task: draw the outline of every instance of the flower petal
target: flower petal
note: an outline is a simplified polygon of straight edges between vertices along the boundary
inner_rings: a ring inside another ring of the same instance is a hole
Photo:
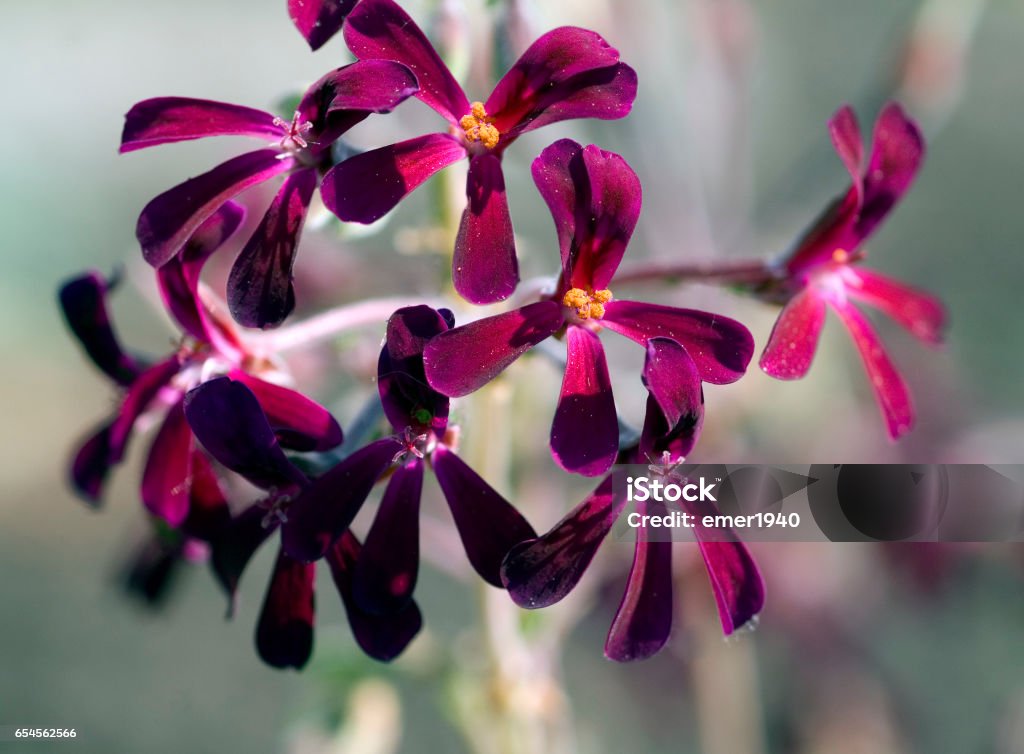
[[[847,294],[881,310],[918,338],[929,343],[938,344],[943,341],[946,327],[947,313],[941,301],[935,296],[874,271],[859,267],[848,267],[843,270],[842,277]]]
[[[761,369],[770,376],[782,380],[800,379],[807,373],[813,360],[825,318],[825,303],[819,294],[811,288],[806,288],[794,296],[784,307],[774,325],[768,342],[759,362]]]
[[[126,115],[119,152],[123,153],[167,143],[224,135],[238,135],[277,140],[283,135],[281,127],[275,124],[273,114],[256,109],[216,101],[182,97],[161,97],[142,101],[134,105]]]
[[[619,63],[619,53],[595,32],[575,27],[561,27],[544,34],[531,45],[496,86],[485,106],[502,134],[511,133],[517,135],[550,123],[572,118],[617,119],[628,114],[636,97],[637,81],[635,72],[626,65]]]
[[[288,0],[288,12],[293,23],[313,51],[320,48],[341,29],[346,18],[358,0]]]
[[[367,224],[378,220],[394,208],[406,195],[414,190],[435,173],[465,157],[465,149],[458,140],[446,134],[430,134],[356,155],[335,166],[324,177],[321,187],[321,193],[325,206],[343,221]]]
[[[438,481],[450,508],[470,563],[483,579],[494,586],[501,588],[501,564],[506,555],[516,544],[537,536],[523,516],[461,459],[443,446],[438,446],[432,456],[432,464]]]
[[[205,382],[187,393],[184,400],[185,415],[197,439],[216,460],[232,471],[241,475],[256,486],[267,489],[306,484],[306,476],[287,459],[257,398],[245,384],[222,377]]]
[[[294,257],[310,201],[317,185],[317,175],[314,169],[306,169],[291,174],[286,178],[256,230],[233,265],[227,284],[228,303],[233,318],[244,326],[264,329],[280,325],[294,309],[295,301],[292,272]]]
[[[830,119],[828,125],[834,147],[850,175],[854,188],[860,193],[862,186],[862,170],[864,158],[863,151],[863,142],[859,125],[855,112],[849,105],[843,105]]]
[[[470,104],[465,94],[424,34],[411,18],[392,0],[363,0],[349,16],[344,32],[345,39],[351,52],[361,60],[373,59],[397,61],[409,67],[417,78],[420,89],[416,96],[452,123],[457,124],[460,117],[470,112]]]
[[[473,392],[489,382],[528,350],[560,329],[564,323],[562,308],[556,301],[542,301],[492,317],[485,318],[445,332],[432,339],[424,351],[425,374],[431,386],[442,393],[453,397],[466,395]]]
[[[396,431],[400,433],[410,426],[419,433],[432,431],[441,436],[446,428],[449,409],[449,399],[428,386],[424,372],[423,350],[431,338],[448,329],[449,325],[440,313],[427,306],[416,306],[398,309],[388,321],[386,341],[378,362],[378,388],[385,414]]]
[[[115,418],[110,427],[109,446],[111,463],[118,463],[122,459],[133,428],[138,418],[178,372],[181,366],[177,356],[173,356],[148,369],[139,376],[128,389]]]
[[[231,523],[231,514],[226,498],[210,462],[204,452],[193,441],[190,463],[188,515],[181,527],[188,536],[210,543]]]
[[[375,615],[360,608],[353,596],[353,573],[361,556],[361,545],[351,531],[345,531],[326,556],[336,586],[343,602],[354,637],[359,645],[370,657],[386,663],[398,657],[422,628],[422,616],[416,602],[411,600],[398,613]]]
[[[339,424],[327,409],[297,391],[253,377],[241,370],[232,370],[228,375],[231,379],[242,383],[253,393],[269,423],[276,433],[279,443],[289,449],[303,452],[331,450],[343,442],[343,433]]]
[[[893,207],[910,187],[923,161],[925,150],[924,138],[915,122],[909,118],[897,103],[891,102],[884,107],[875,125],[871,157],[864,178],[864,199],[860,215],[854,228],[854,233],[861,242],[869,237]]]
[[[616,520],[625,502],[623,495],[616,501],[613,495],[613,477],[609,474],[595,491],[548,532],[538,538],[525,541],[512,548],[504,560],[501,571],[502,582],[515,603],[521,607],[531,609],[547,607],[560,601],[574,589]]]
[[[618,420],[605,356],[599,337],[589,330],[576,326],[569,326],[567,330],[567,346],[568,356],[558,404],[552,424],[550,440],[552,454],[556,462],[565,470],[587,476],[596,476],[606,473],[614,462],[618,452]]]
[[[506,299],[513,293],[519,280],[518,266],[512,222],[508,207],[503,174],[499,159],[493,153],[472,157],[467,179],[467,205],[462,216],[455,244],[452,273],[454,289],[466,300],[475,304],[489,304]]]
[[[110,426],[108,422],[92,433],[79,447],[72,460],[70,474],[72,487],[84,501],[96,508],[100,503],[104,485],[114,462],[111,458],[110,437]]]
[[[601,324],[645,346],[647,339],[658,337],[671,338],[684,346],[700,372],[702,381],[714,384],[727,384],[738,380],[744,373],[754,352],[753,337],[744,325],[727,317],[697,310],[684,309],[630,301],[613,301],[605,305],[605,315]]]
[[[178,401],[168,412],[151,445],[143,473],[141,489],[142,502],[153,515],[163,520],[173,528],[179,528],[189,513],[191,464],[193,448],[193,435],[185,417],[181,401]]]
[[[648,341],[642,380],[650,394],[639,448],[642,455],[651,458],[658,458],[666,451],[670,452],[673,463],[688,456],[695,445],[703,422],[704,412],[704,400],[699,371],[686,349],[675,341],[665,338],[655,338]]]
[[[888,356],[881,341],[865,316],[848,301],[833,297],[827,301],[839,317],[855,342],[869,377],[877,401],[885,419],[890,437],[894,440],[909,431],[914,423],[914,411],[908,388]]]
[[[294,160],[278,158],[281,154],[277,149],[265,149],[238,156],[197,177],[190,179],[159,195],[148,203],[141,213],[136,226],[136,235],[147,262],[156,268],[170,261],[202,223],[227,201],[244,190],[293,168]]]
[[[90,272],[63,283],[59,292],[60,305],[67,325],[84,349],[86,353],[99,369],[120,385],[127,386],[137,379],[143,370],[143,366],[133,357],[124,352],[113,329],[106,304],[106,297],[113,285],[109,283],[97,272]]]
[[[302,669],[308,661],[312,653],[315,618],[315,585],[316,565],[291,560],[282,548],[279,552],[257,625],[255,640],[258,653],[262,660],[273,667]]]
[[[312,561],[323,557],[351,523],[378,480],[391,465],[395,457],[403,448],[395,439],[385,438],[372,443],[353,453],[329,471],[312,482],[289,507],[287,512],[288,520],[283,529],[282,538],[285,549],[291,556],[304,561]]]
[[[410,602],[417,580],[419,561],[419,512],[424,470],[422,460],[417,459],[398,467],[389,482],[372,526],[367,535],[353,575],[353,593],[356,602],[362,610],[378,615],[390,615],[401,611]]]
[[[254,554],[276,529],[276,525],[265,526],[267,510],[257,505],[252,505],[230,521],[211,541],[211,567],[217,580],[225,591],[229,599],[229,617],[234,613],[237,589],[242,574]]]

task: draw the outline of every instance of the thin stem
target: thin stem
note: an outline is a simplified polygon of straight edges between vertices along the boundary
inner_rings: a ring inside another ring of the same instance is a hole
[[[710,260],[703,262],[653,262],[628,268],[617,274],[614,281],[617,285],[640,282],[656,282],[673,283],[683,281],[689,281],[722,284],[754,284],[768,281],[775,278],[777,274],[771,263],[763,258],[752,260]]]

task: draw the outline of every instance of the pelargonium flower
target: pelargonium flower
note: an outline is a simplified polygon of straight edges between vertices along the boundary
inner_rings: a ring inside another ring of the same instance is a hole
[[[318,50],[341,29],[346,18],[358,0],[288,0],[288,13],[294,25],[306,40],[312,50]]]
[[[910,430],[915,418],[909,391],[866,316],[851,302],[856,301],[878,308],[924,342],[941,343],[946,319],[943,305],[936,297],[856,264],[865,257],[864,244],[912,184],[925,155],[925,142],[918,128],[897,103],[890,103],[881,111],[875,126],[870,156],[866,163],[859,125],[851,107],[842,107],[829,122],[833,143],[853,182],[845,195],[833,202],[779,268],[780,277],[761,288],[760,295],[785,304],[759,362],[762,369],[774,378],[790,380],[803,377],[811,365],[825,318],[826,305],[832,308],[852,336],[868,374],[890,436],[895,439]]]
[[[237,588],[244,570],[259,547],[279,529],[288,530],[290,505],[315,489],[320,480],[312,481],[288,458],[260,400],[246,383],[225,376],[198,385],[185,396],[184,411],[189,423],[202,445],[219,463],[263,490],[266,496],[237,515],[213,538],[211,563],[215,574],[229,597],[229,614],[234,614]],[[280,546],[256,628],[255,643],[260,658],[273,667],[301,669],[313,653],[316,565],[293,559]],[[363,610],[353,596],[353,575],[361,558],[362,545],[352,533],[346,530],[324,553],[357,643],[370,657],[387,662],[401,654],[423,626],[418,606],[411,600],[382,616]]]
[[[308,207],[322,175],[331,165],[331,145],[344,133],[373,113],[386,113],[417,91],[416,79],[408,68],[398,63],[377,60],[358,62],[328,73],[306,91],[290,122],[264,111],[221,102],[181,97],[163,97],[139,102],[127,113],[120,149],[122,153],[173,142],[223,135],[241,135],[274,140],[271,146],[237,156],[161,194],[145,205],[135,231],[146,261],[158,268],[168,263],[200,225],[226,201],[246,189],[282,175],[286,178],[233,266],[228,285],[228,302],[233,317],[244,326],[264,328],[279,325],[295,307],[292,279],[294,256]]]
[[[482,319],[438,335],[427,345],[424,356],[426,378],[433,388],[449,396],[464,396],[482,387],[535,345],[555,334],[566,337],[568,357],[559,401],[551,429],[551,449],[556,462],[566,470],[594,477],[606,473],[618,453],[618,423],[605,355],[597,333],[605,327],[643,345],[652,337],[672,337],[686,348],[697,368],[692,379],[717,384],[731,383],[743,375],[753,352],[753,341],[745,326],[731,319],[707,312],[615,299],[609,287],[637,222],[641,205],[641,183],[623,158],[592,145],[584,148],[572,140],[561,140],[547,148],[533,163],[533,177],[553,216],[561,250],[562,272],[554,294],[543,300],[506,313]]]
[[[197,447],[185,419],[182,400],[186,391],[209,377],[227,373],[249,385],[265,407],[283,442],[298,450],[328,449],[342,442],[342,430],[327,410],[299,393],[256,376],[276,377],[274,368],[259,355],[251,353],[232,326],[201,295],[199,277],[204,262],[238,229],[244,214],[241,208],[229,202],[221,207],[196,230],[179,253],[157,271],[157,278],[164,303],[183,331],[181,345],[173,353],[150,366],[124,351],[111,324],[106,302],[109,284],[93,271],[67,282],[60,290],[60,301],[67,323],[95,364],[125,391],[114,415],[79,448],[72,465],[72,485],[87,500],[97,505],[110,469],[122,460],[133,432],[142,417],[163,413],[163,419],[149,449],[141,485],[141,499],[148,510],[174,528],[210,532],[211,521],[226,515],[226,506],[208,459]]]
[[[502,577],[512,599],[520,606],[533,609],[552,605],[567,596],[579,581],[625,506],[625,495],[616,491],[612,475],[608,475],[594,492],[547,533],[512,548],[502,566]],[[643,380],[649,392],[645,424],[638,444],[622,452],[620,462],[636,464],[656,460],[663,470],[681,462],[692,451],[703,420],[703,400],[697,364],[684,347],[669,338],[653,338],[648,341]],[[633,563],[624,594],[606,640],[605,653],[611,660],[626,661],[648,658],[662,648],[670,635],[673,611],[672,541],[653,541],[645,528],[638,528]],[[724,632],[727,636],[753,620],[764,605],[764,586],[758,568],[744,545],[737,541],[711,541],[699,526],[694,529],[715,598]],[[697,522],[715,511],[712,503],[679,501]],[[643,503],[637,503],[639,514],[665,512],[645,509]]]
[[[343,33],[350,49],[361,60],[383,59],[402,62],[415,72],[420,88],[416,96],[449,122],[448,132],[430,134],[354,156],[332,169],[324,179],[322,190],[325,205],[343,220],[370,224],[387,213],[405,196],[438,171],[462,159],[470,158],[466,192],[468,201],[457,236],[452,270],[454,287],[468,301],[481,304],[506,299],[518,283],[518,264],[501,163],[504,152],[522,134],[553,122],[576,118],[618,119],[628,115],[636,95],[636,72],[619,61],[618,52],[596,33],[575,27],[561,27],[542,36],[520,57],[485,101],[471,101],[413,20],[393,0],[362,0],[349,16]]]
[[[286,553],[304,562],[322,557],[347,530],[377,481],[392,474],[354,573],[355,598],[364,610],[383,615],[402,609],[410,599],[417,580],[419,557],[418,513],[425,466],[432,467],[450,509],[470,563],[486,582],[501,588],[500,563],[512,546],[536,535],[524,518],[453,451],[458,431],[448,425],[449,399],[428,387],[423,372],[423,349],[429,341],[452,326],[452,313],[423,306],[399,309],[388,321],[387,338],[379,359],[378,386],[385,415],[396,434],[364,446],[321,477],[289,506],[283,540]]]

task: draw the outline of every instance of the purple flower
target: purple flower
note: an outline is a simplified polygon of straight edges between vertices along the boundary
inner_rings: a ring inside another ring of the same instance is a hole
[[[706,312],[614,299],[609,287],[640,214],[641,188],[637,176],[623,158],[592,145],[585,148],[570,140],[562,140],[547,148],[533,163],[533,176],[554,217],[561,250],[562,273],[554,296],[501,315],[485,318],[440,334],[427,345],[424,356],[426,378],[433,388],[449,396],[464,396],[483,386],[531,348],[552,335],[565,334],[568,356],[560,397],[551,431],[551,449],[556,462],[566,470],[594,477],[605,473],[614,461],[618,448],[618,424],[605,355],[597,334],[603,326],[643,345],[652,337],[671,337],[684,346],[697,367],[692,380],[721,384],[733,382],[743,374],[753,352],[753,340],[745,327],[734,320]]]
[[[518,265],[501,164],[503,151],[522,134],[548,124],[574,118],[618,119],[628,115],[636,95],[636,72],[619,61],[618,52],[596,33],[573,27],[558,28],[540,37],[501,79],[486,102],[471,102],[413,20],[393,0],[363,0],[350,15],[343,31],[350,50],[361,60],[399,60],[415,72],[420,88],[416,96],[448,121],[450,131],[422,136],[352,157],[329,171],[322,188],[325,205],[342,220],[369,223],[381,217],[436,172],[468,156],[467,204],[456,239],[452,273],[455,289],[471,303],[489,303],[509,297],[518,282]]]
[[[265,328],[279,325],[295,307],[292,277],[294,257],[307,209],[323,173],[330,165],[332,142],[372,113],[386,113],[417,91],[415,77],[404,65],[386,61],[367,61],[345,66],[326,75],[307,90],[290,122],[267,112],[221,102],[179,97],[155,98],[138,103],[127,113],[120,149],[122,153],[167,143],[221,135],[242,135],[272,140],[272,146],[240,155],[155,197],[142,211],[135,231],[146,261],[159,268],[171,261],[194,231],[226,201],[246,189],[280,175],[286,178],[234,265],[228,282],[228,301],[232,315],[242,325]]]
[[[240,225],[244,212],[229,201],[203,222],[176,256],[158,270],[157,277],[164,304],[184,331],[180,348],[151,366],[126,353],[117,339],[105,304],[110,285],[95,271],[69,281],[60,289],[60,300],[67,323],[96,365],[125,391],[114,414],[77,451],[72,466],[73,487],[88,501],[98,504],[110,469],[121,461],[140,417],[165,412],[149,451],[142,478],[141,498],[148,511],[170,525],[205,539],[227,512],[226,504],[207,456],[197,447],[184,415],[182,399],[187,390],[210,376],[228,373],[250,386],[262,402],[283,442],[298,450],[327,449],[342,442],[341,428],[325,409],[297,392],[254,376],[267,368],[262,360],[250,354],[232,326],[205,302],[198,279],[204,262]]]
[[[593,493],[546,534],[513,547],[502,565],[502,578],[513,600],[523,608],[542,608],[558,602],[575,587],[626,504],[623,494],[615,494],[612,475],[608,475]],[[639,444],[621,454],[623,463],[645,463],[654,458],[669,467],[682,461],[695,444],[703,418],[703,402],[698,366],[685,348],[673,340],[658,337],[648,341],[643,380],[649,392],[646,418]],[[672,596],[671,541],[651,541],[645,528],[638,528],[633,564],[622,600],[605,643],[605,656],[618,661],[645,659],[660,650],[670,635],[673,611]],[[751,621],[764,605],[764,585],[757,567],[744,545],[739,542],[706,541],[699,526],[695,531],[726,636]],[[715,512],[711,503],[680,501],[697,520]]]
[[[863,361],[891,437],[895,439],[910,430],[915,418],[909,391],[867,318],[851,302],[856,301],[878,308],[923,341],[940,344],[947,317],[939,299],[878,273],[854,265],[865,256],[863,245],[913,183],[926,151],[921,131],[896,103],[890,103],[881,111],[875,127],[870,157],[865,165],[862,140],[856,117],[849,106],[841,108],[829,122],[833,143],[853,182],[845,195],[834,201],[802,239],[780,269],[781,280],[773,281],[760,291],[763,296],[785,303],[760,360],[760,367],[773,378],[791,380],[803,377],[811,365],[825,318],[826,305],[832,308],[852,336]]]
[[[347,16],[356,4],[357,0],[288,0],[288,12],[293,23],[314,51],[321,47],[340,30]]]
[[[283,536],[286,553],[305,561],[322,558],[346,531],[376,483],[391,471],[390,479],[352,578],[356,603],[369,612],[382,615],[400,610],[409,602],[417,580],[419,557],[418,513],[425,466],[432,467],[449,506],[470,563],[485,581],[501,588],[500,564],[511,546],[536,535],[524,518],[452,450],[457,432],[448,426],[448,399],[430,388],[424,376],[423,349],[429,341],[451,327],[451,313],[418,306],[398,310],[389,320],[386,342],[379,359],[378,385],[384,412],[396,435],[363,446],[317,480],[289,506]]]

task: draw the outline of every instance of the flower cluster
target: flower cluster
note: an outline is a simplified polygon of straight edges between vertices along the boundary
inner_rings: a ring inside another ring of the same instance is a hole
[[[161,568],[176,557],[207,558],[233,609],[239,581],[256,550],[280,531],[277,559],[255,631],[258,653],[270,666],[302,668],[313,652],[316,562],[326,561],[357,642],[368,655],[385,662],[402,653],[424,622],[414,596],[420,561],[419,509],[425,474],[434,472],[468,559],[478,576],[525,608],[543,608],[571,592],[627,503],[611,483],[613,463],[652,463],[671,468],[692,454],[704,422],[704,384],[725,385],[742,378],[755,352],[754,338],[744,325],[720,314],[617,298],[612,288],[642,209],[641,180],[622,156],[564,138],[547,146],[532,163],[532,178],[552,215],[560,270],[551,287],[503,313],[457,324],[451,310],[416,304],[381,317],[385,335],[376,373],[381,422],[343,445],[342,428],[327,409],[288,386],[293,380],[264,330],[284,324],[295,307],[292,270],[305,217],[318,188],[325,206],[344,222],[373,223],[436,172],[468,159],[465,208],[455,237],[451,278],[455,291],[471,305],[506,300],[519,286],[518,260],[502,165],[504,153],[522,134],[558,121],[579,118],[618,119],[629,115],[637,90],[637,75],[604,39],[588,30],[563,26],[539,37],[511,67],[486,100],[471,101],[415,22],[392,0],[297,0],[288,2],[291,19],[314,50],[339,32],[358,61],[331,71],[308,88],[290,117],[200,98],[165,97],[139,102],[126,115],[121,152],[216,135],[242,135],[271,141],[167,190],[144,206],[136,228],[142,258],[153,267],[164,306],[182,331],[175,352],[150,364],[122,349],[105,300],[114,283],[91,271],[68,282],[59,294],[66,321],[94,362],[122,391],[117,410],[78,450],[71,467],[74,487],[95,503],[111,468],[123,460],[133,431],[149,417],[162,417],[144,466],[140,496],[147,511],[177,537],[175,547],[159,551]],[[927,341],[940,339],[942,306],[929,296],[858,267],[862,244],[909,186],[925,150],[917,127],[895,104],[880,116],[867,166],[853,112],[843,108],[831,123],[833,139],[853,182],[788,257],[747,286],[756,295],[785,306],[759,362],[770,375],[789,380],[806,374],[828,304],[854,335],[895,438],[913,421],[908,392],[852,298],[877,306]],[[450,401],[483,389],[515,361],[548,339],[565,343],[564,376],[550,432],[551,456],[567,472],[604,479],[587,499],[540,537],[519,511],[462,459]],[[615,661],[647,658],[666,644],[673,621],[671,547],[640,528],[626,590],[604,650]],[[740,542],[704,541],[696,534],[726,635],[754,620],[764,604],[764,586],[752,557]],[[359,153],[337,147],[346,131],[373,114],[386,114],[412,96],[446,119],[446,130]],[[601,335],[605,329],[626,337],[647,352],[640,381],[647,392],[646,417],[636,438],[622,432]],[[242,241],[223,292],[201,280],[205,262],[231,244],[245,213],[232,199],[258,183],[281,181],[276,194],[248,238]],[[351,530],[357,516],[378,485],[384,491],[363,542]],[[710,502],[686,503],[691,512],[703,513]]]

